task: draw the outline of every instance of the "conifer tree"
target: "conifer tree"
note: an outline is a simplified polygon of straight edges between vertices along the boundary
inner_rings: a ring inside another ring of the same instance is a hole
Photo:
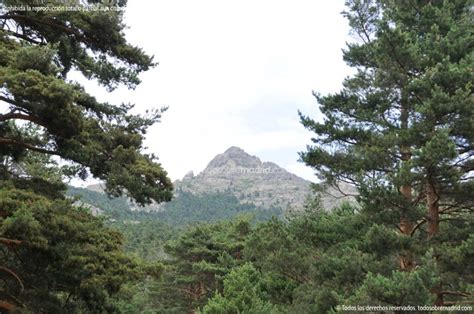
[[[470,283],[453,284],[453,277],[448,276],[449,261],[457,249],[470,241],[464,236],[465,228],[472,228],[474,181],[472,176],[474,163],[474,115],[473,78],[472,1],[369,1],[351,0],[346,2],[349,10],[345,14],[357,39],[344,50],[344,60],[357,71],[353,76],[346,79],[340,92],[325,96],[315,93],[324,117],[324,121],[317,121],[300,114],[303,125],[315,133],[314,145],[301,155],[303,161],[317,170],[321,178],[328,183],[350,182],[359,188],[362,210],[372,222],[398,229],[405,243],[398,251],[398,265],[400,271],[415,271],[420,264],[428,264],[426,257],[432,255],[441,274],[427,289],[435,295],[436,305],[444,304],[450,295],[469,297]],[[373,278],[373,283],[394,282],[403,278],[415,280],[416,276],[395,274],[391,277]],[[450,291],[456,285],[460,290]]]
[[[12,197],[14,205],[0,199],[0,310],[9,310],[30,305],[40,311],[53,312],[85,310],[95,312],[113,311],[107,305],[108,296],[116,292],[126,277],[128,260],[120,252],[120,237],[106,229],[90,215],[85,218],[78,214],[70,202],[63,199],[64,185],[60,180],[64,174],[85,179],[89,174],[105,182],[107,194],[114,196],[126,195],[142,205],[153,201],[160,202],[170,200],[172,196],[172,183],[154,155],[144,153],[143,141],[148,128],[159,120],[164,109],[155,109],[142,116],[130,113],[134,105],[126,103],[119,105],[100,102],[69,76],[71,70],[80,73],[87,79],[92,79],[110,91],[121,85],[133,88],[140,83],[138,75],[154,66],[153,58],[147,55],[143,50],[128,43],[124,36],[123,10],[127,1],[82,1],[73,3],[77,10],[55,10],[73,4],[62,1],[0,0],[0,195]],[[68,171],[52,179],[50,171],[43,167],[32,169],[27,162],[35,155],[40,166],[50,162],[50,156],[55,156],[69,163]],[[89,243],[80,237],[89,235],[98,239],[90,239]],[[124,262],[123,269],[111,265]],[[75,265],[77,273],[66,270]],[[74,310],[67,308],[74,303],[78,306]],[[87,247],[96,245],[97,253]],[[36,265],[32,264],[37,256],[40,260]],[[90,271],[96,267],[105,271]],[[84,221],[73,221],[79,217]],[[103,262],[111,264],[104,267]]]
[[[340,92],[325,96],[314,93],[325,118],[321,122],[300,114],[303,125],[315,133],[314,145],[301,155],[303,161],[317,170],[322,179],[330,183],[348,182],[358,186],[362,203],[383,223],[397,226],[401,233],[409,236],[421,230],[430,239],[438,234],[440,221],[457,213],[472,210],[474,186],[472,178],[474,147],[474,118],[473,76],[472,3],[468,1],[369,1],[351,0],[346,3],[349,9],[345,14],[357,39],[344,50],[344,60],[357,71],[353,76],[346,79]],[[415,266],[408,261],[407,268]]]
[[[77,165],[77,174],[84,178],[89,171],[94,177],[105,181],[107,192],[115,196],[126,194],[141,204],[165,201],[171,198],[172,184],[153,154],[143,154],[143,139],[148,127],[159,121],[162,109],[151,110],[145,117],[129,113],[133,106],[129,104],[115,105],[100,102],[86,92],[80,84],[68,78],[68,72],[78,71],[88,79],[94,79],[111,91],[121,83],[133,89],[139,82],[138,74],[154,66],[153,60],[139,48],[131,45],[124,38],[123,8],[127,1],[87,1],[78,4],[91,10],[33,10],[37,8],[66,6],[64,1],[12,1],[0,2],[0,158],[5,162],[9,160],[18,161],[28,150],[58,156]],[[18,129],[19,122],[26,123],[39,127],[39,132],[31,134]],[[21,5],[29,5],[30,10],[9,10],[21,9]]]

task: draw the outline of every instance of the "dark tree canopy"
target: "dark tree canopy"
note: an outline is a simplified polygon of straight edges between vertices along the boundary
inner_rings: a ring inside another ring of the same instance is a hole
[[[88,208],[73,207],[70,200],[49,199],[37,194],[21,189],[8,188],[4,186],[0,188],[1,205],[0,209],[8,211],[12,214],[0,224],[0,264],[0,311],[21,308],[27,311],[50,313],[113,312],[111,296],[118,292],[123,283],[131,280],[139,274],[137,262],[121,252],[122,236],[117,232],[104,227],[102,220],[91,215]]]
[[[134,105],[127,104],[115,105],[98,101],[68,75],[72,71],[80,73],[87,79],[93,79],[110,91],[122,84],[133,89],[139,82],[138,75],[154,66],[153,59],[139,48],[127,43],[124,34],[123,12],[115,8],[124,8],[126,1],[73,1],[76,6],[100,5],[102,10],[67,11],[45,10],[22,10],[20,5],[28,5],[32,8],[67,6],[71,1],[9,1],[0,1],[0,311],[20,308],[48,313],[103,312],[115,312],[110,298],[119,291],[122,284],[137,274],[137,264],[121,252],[121,235],[105,227],[102,220],[94,217],[65,198],[64,177],[76,176],[85,179],[89,174],[105,182],[107,194],[114,196],[126,195],[142,205],[152,202],[163,202],[171,199],[173,187],[169,178],[153,154],[145,154],[143,143],[147,128],[158,122],[164,109],[151,110],[142,116],[129,113]],[[56,160],[66,161],[67,165],[60,168]]]
[[[383,226],[385,235],[378,234],[382,229],[367,233],[367,242],[373,242],[381,257],[389,254],[388,238],[393,237],[401,244],[395,251],[398,266],[389,277],[368,275],[365,280],[368,284],[361,293],[358,301],[370,301],[378,298],[369,297],[377,288],[381,294],[387,293],[390,281],[397,285],[422,275],[418,271],[423,268],[436,267],[436,276],[427,276],[409,289],[421,291],[422,280],[425,292],[434,294],[434,302],[439,305],[451,303],[447,298],[452,295],[470,298],[473,280],[461,273],[464,266],[452,267],[453,257],[465,245],[470,246],[471,239],[466,237],[465,228],[472,230],[474,183],[473,177],[474,155],[473,38],[472,1],[392,1],[388,0],[374,1],[348,0],[345,13],[357,41],[350,43],[344,53],[344,60],[357,71],[353,76],[346,79],[340,92],[325,96],[315,93],[324,117],[323,122],[301,115],[302,124],[314,133],[313,144],[301,156],[304,162],[315,169],[324,181],[331,183],[348,182],[357,186],[360,194],[361,211],[369,222]],[[394,229],[398,231],[398,236],[394,236]]]
[[[80,84],[68,79],[68,72],[79,71],[88,79],[94,79],[111,91],[121,83],[133,89],[139,82],[138,75],[154,66],[152,59],[139,48],[129,44],[124,37],[123,13],[119,10],[102,11],[9,11],[9,5],[28,4],[32,6],[64,6],[64,1],[2,1],[0,10],[0,159],[19,161],[28,150],[58,156],[77,165],[75,174],[85,177],[89,171],[94,177],[105,181],[107,193],[116,196],[125,194],[142,204],[169,200],[172,195],[172,184],[154,155],[143,153],[143,141],[147,128],[158,121],[163,110],[153,110],[145,116],[134,115],[129,113],[133,106],[128,104],[116,105],[98,102],[94,97],[88,94]],[[85,1],[86,5],[97,5],[113,7],[124,7],[126,1],[111,2]],[[38,132],[30,133],[18,128],[20,122],[38,127]]]
[[[398,224],[403,234],[412,234],[419,224],[427,224],[429,237],[436,235],[439,227],[440,216],[473,208],[474,181],[472,177],[474,162],[474,119],[473,76],[472,3],[467,1],[368,1],[351,0],[347,2],[348,10],[345,14],[358,41],[349,44],[344,53],[344,59],[357,73],[344,81],[342,91],[325,97],[315,93],[325,120],[320,122],[301,115],[303,125],[315,133],[314,145],[301,155],[305,162],[316,169],[323,179],[330,182],[346,181],[357,185],[366,204],[382,214],[386,223]]]

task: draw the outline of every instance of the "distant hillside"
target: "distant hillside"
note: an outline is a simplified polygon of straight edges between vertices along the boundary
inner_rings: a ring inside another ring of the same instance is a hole
[[[230,219],[243,214],[250,215],[254,221],[260,221],[269,219],[273,216],[280,217],[283,213],[281,209],[276,207],[266,208],[262,208],[250,203],[243,204],[232,194],[228,192],[213,192],[196,195],[185,191],[178,193],[174,200],[168,203],[162,204],[159,210],[133,210],[129,203],[123,198],[110,198],[104,193],[83,188],[69,187],[67,194],[74,197],[79,197],[81,202],[86,206],[91,207],[94,213],[108,217],[110,222],[127,222],[133,224],[138,224],[144,221],[156,220],[174,227],[180,227],[197,222],[212,222],[226,219]]]
[[[199,221],[207,222],[231,218],[243,213],[252,214],[256,220],[268,219],[272,216],[281,216],[289,210],[296,211],[301,210],[307,197],[314,194],[310,187],[311,183],[289,172],[272,162],[262,162],[258,157],[250,155],[240,148],[232,147],[212,159],[204,170],[196,176],[191,172],[182,179],[175,182],[175,197],[171,202],[162,204],[154,204],[144,207],[139,207],[123,198],[110,199],[103,192],[103,188],[99,185],[90,186],[86,189],[70,187],[69,194],[75,196],[81,196],[81,201],[91,207],[93,212],[97,214],[104,214],[115,220],[139,220],[146,214],[148,218],[155,218],[174,226],[178,226]],[[330,188],[319,193],[324,208],[329,210],[343,201],[353,199],[349,197],[344,197],[338,189]],[[342,185],[344,191],[353,191],[349,186]]]

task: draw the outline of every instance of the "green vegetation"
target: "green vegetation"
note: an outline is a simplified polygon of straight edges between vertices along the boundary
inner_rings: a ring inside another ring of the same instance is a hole
[[[48,313],[101,312],[114,312],[110,297],[119,291],[122,284],[149,268],[138,269],[137,262],[125,256],[121,248],[122,238],[120,234],[105,227],[103,221],[74,206],[64,198],[65,186],[62,179],[73,176],[86,178],[89,174],[106,182],[106,192],[115,196],[126,195],[140,204],[165,201],[171,199],[173,186],[155,156],[143,153],[143,142],[147,128],[158,121],[163,110],[154,110],[143,116],[130,114],[133,105],[123,104],[118,106],[99,102],[85,91],[82,86],[68,78],[68,73],[74,70],[112,90],[120,83],[132,88],[139,83],[138,74],[154,65],[151,58],[140,49],[127,43],[124,37],[121,11],[12,11],[7,6],[25,3],[20,1],[1,1],[0,7],[0,194],[0,311],[22,310]],[[53,6],[64,3],[60,1],[35,2],[28,1],[29,6]],[[61,167],[49,156],[55,156],[68,163]],[[117,5],[124,6],[125,1],[118,1]],[[84,1],[92,5],[98,1]]]
[[[83,87],[66,77],[71,70],[77,70],[89,79],[95,79],[110,91],[120,84],[124,84],[133,89],[139,82],[137,75],[153,66],[152,58],[146,55],[142,50],[127,43],[124,37],[121,11],[47,12],[9,11],[5,10],[7,3],[2,3],[0,38],[0,83],[2,90],[0,101],[8,106],[0,118],[0,140],[2,157],[17,161],[28,151],[58,156],[73,163],[69,169],[73,174],[85,178],[89,173],[105,182],[107,193],[118,196],[125,193],[143,205],[153,200],[160,202],[170,199],[172,186],[165,172],[157,162],[155,156],[142,153],[144,135],[148,127],[159,121],[162,110],[151,111],[145,116],[133,115],[129,113],[133,106],[128,104],[118,106],[99,102],[85,91]],[[18,128],[19,122],[30,124],[28,128]],[[50,1],[47,5],[54,6],[56,1]],[[34,127],[38,128],[38,132],[29,132]],[[37,6],[45,5],[38,1]],[[92,4],[97,1],[86,1]],[[124,2],[117,3],[123,6]]]
[[[107,222],[106,225],[115,230],[119,231],[122,235],[124,239],[123,244],[123,250],[129,254],[144,260],[152,262],[166,258],[167,256],[164,251],[164,244],[171,239],[175,238],[177,234],[176,229],[171,227],[157,219],[149,218],[151,219],[146,219],[146,214],[142,220],[127,220],[112,222],[113,223]]]
[[[282,210],[278,208],[260,208],[252,204],[241,204],[238,199],[229,192],[219,192],[197,195],[187,192],[179,192],[178,196],[171,201],[161,205],[159,209],[151,211],[131,210],[128,202],[122,198],[111,198],[103,193],[82,188],[68,187],[67,195],[75,197],[86,206],[92,206],[101,210],[100,216],[104,218],[107,225],[123,234],[125,240],[124,245],[124,250],[148,261],[165,258],[164,244],[178,234],[181,230],[197,223],[206,223],[228,220],[243,216],[247,217],[254,223],[268,220],[274,217],[282,217]]]
[[[449,283],[452,294],[446,294],[443,301],[447,304],[463,303],[474,292],[473,269],[470,263],[474,241],[472,234],[473,215],[462,220],[446,222],[443,226],[444,237],[435,243],[429,244],[421,237],[407,238],[393,229],[374,223],[370,215],[345,204],[331,213],[316,209],[288,218],[288,222],[274,219],[253,226],[245,219],[194,226],[188,229],[164,246],[167,257],[161,260],[165,265],[161,278],[134,286],[133,293],[121,296],[122,310],[132,305],[152,313],[169,312],[176,313],[189,312],[199,309],[204,313],[319,313],[335,312],[337,305],[384,305],[388,306],[429,305],[437,302],[437,296],[431,288],[443,282]],[[399,271],[398,254],[408,250],[416,260],[417,266],[411,271]],[[141,288],[146,283],[147,289]]]
[[[196,195],[188,192],[180,192],[174,200],[163,205],[163,211],[157,214],[161,220],[171,225],[182,226],[195,222],[212,222],[234,218],[243,214],[251,216],[254,222],[266,220],[274,216],[280,217],[283,211],[279,208],[272,207],[269,209],[258,207],[251,203],[241,204],[237,198],[229,192],[219,192]]]
[[[453,269],[443,262],[458,260],[452,256],[473,241],[465,233],[472,228],[472,211],[474,207],[473,154],[474,123],[472,31],[472,3],[468,1],[418,1],[409,3],[394,1],[354,1],[347,1],[348,11],[344,13],[359,41],[348,45],[344,53],[344,60],[356,70],[356,74],[344,81],[344,87],[341,92],[326,96],[315,94],[325,118],[321,123],[301,115],[302,124],[314,133],[314,145],[301,155],[304,162],[316,170],[326,183],[349,182],[357,186],[360,193],[361,212],[369,222],[366,242],[381,250],[380,259],[394,249],[398,265],[393,267],[391,272],[373,271],[364,278],[364,284],[350,300],[404,304],[428,303],[445,304],[460,302],[465,298],[471,298],[472,278],[464,274],[462,269]]]
[[[278,313],[277,307],[266,301],[266,295],[263,291],[261,281],[261,274],[255,269],[251,263],[247,263],[239,267],[234,268],[226,277],[223,284],[224,297],[219,292],[207,303],[202,312],[205,313],[266,313]]]
[[[0,298],[10,304],[21,303],[28,308],[49,313],[77,312],[82,311],[94,312],[113,311],[113,306],[109,297],[117,292],[123,283],[131,280],[137,276],[139,264],[121,250],[122,236],[117,232],[104,227],[102,220],[93,217],[86,209],[75,207],[67,200],[52,200],[33,192],[4,186],[0,188],[1,209],[10,213],[7,218],[3,219],[0,227],[1,241],[7,248],[0,251],[2,268],[7,274],[2,275],[3,280],[0,292]]]
[[[112,219],[124,219],[133,218],[133,214],[130,210],[130,205],[125,198],[115,197],[110,197],[106,194],[91,190],[87,189],[68,186],[66,194],[71,197],[76,198],[80,202],[96,207],[103,211],[107,213],[107,217],[109,217]]]
[[[125,41],[121,11],[93,12],[30,12],[6,11],[2,1],[0,20],[0,103],[9,105],[0,115],[0,311],[18,313],[336,313],[341,305],[374,305],[402,307],[425,305],[453,305],[474,306],[474,179],[474,149],[472,1],[372,1],[348,0],[346,15],[359,42],[349,45],[343,56],[357,74],[345,80],[342,92],[317,98],[325,118],[321,123],[301,114],[302,124],[314,133],[313,145],[301,154],[302,160],[317,171],[325,183],[350,182],[359,188],[358,204],[344,204],[329,212],[322,210],[318,198],[309,196],[304,211],[282,218],[278,208],[264,210],[251,204],[243,204],[229,191],[196,195],[178,190],[176,199],[150,212],[130,210],[128,197],[140,205],[171,200],[172,184],[154,156],[142,153],[145,130],[160,118],[160,109],[145,117],[128,114],[130,107],[98,102],[79,85],[66,79],[68,71],[75,70],[111,89],[122,83],[132,88],[139,82],[136,75],[154,65],[151,58]],[[71,187],[67,190],[65,179],[89,174],[106,182],[106,194]],[[94,218],[86,204],[75,203],[74,195],[81,195],[81,201],[102,209],[102,214]],[[62,167],[51,156],[57,156],[68,163]]]
[[[79,201],[93,206],[101,210],[103,215],[113,221],[117,220],[122,221],[134,221],[138,222],[156,220],[172,227],[180,228],[198,222],[212,222],[229,219],[245,214],[250,216],[254,222],[268,220],[274,216],[281,217],[283,213],[280,208],[272,207],[268,209],[259,207],[250,203],[241,204],[237,198],[228,191],[224,192],[215,192],[195,195],[189,192],[180,191],[172,201],[163,204],[158,208],[153,209],[149,211],[133,210],[129,209],[131,205],[124,198],[111,198],[102,193],[82,188],[73,187],[69,187],[67,194],[70,196],[77,197]]]
[[[326,96],[315,94],[325,119],[322,123],[301,115],[302,124],[314,133],[314,146],[300,155],[304,161],[318,171],[320,177],[328,183],[349,182],[358,187],[364,208],[383,224],[398,224],[401,233],[410,237],[420,224],[426,224],[426,237],[431,238],[438,235],[440,220],[470,208],[474,187],[472,180],[474,146],[472,146],[473,133],[474,99],[472,95],[473,64],[472,43],[472,4],[468,1],[421,2],[408,5],[402,2],[348,0],[348,10],[345,14],[360,42],[348,45],[343,58],[357,71],[354,76],[346,79],[341,92]]]

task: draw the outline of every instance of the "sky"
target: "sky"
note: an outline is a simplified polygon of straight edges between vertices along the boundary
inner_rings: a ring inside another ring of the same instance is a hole
[[[285,0],[281,1],[176,0],[172,1],[157,0],[153,1],[129,1],[125,13],[126,33],[128,41],[143,48],[159,65],[140,76],[142,83],[133,91],[121,88],[109,94],[95,83],[82,81],[88,91],[101,100],[118,103],[125,102],[136,103],[136,112],[143,112],[148,108],[168,106],[161,123],[152,127],[147,134],[146,144],[148,151],[156,154],[172,180],[180,179],[191,170],[196,174],[203,170],[211,159],[231,146],[237,146],[265,161],[271,161],[308,180],[317,180],[312,169],[299,162],[298,152],[305,151],[312,135],[299,123],[298,110],[316,119],[322,119],[312,91],[327,94],[340,90],[343,79],[352,72],[342,60],[342,50],[350,39],[348,23],[340,13],[344,10],[344,1]]]

